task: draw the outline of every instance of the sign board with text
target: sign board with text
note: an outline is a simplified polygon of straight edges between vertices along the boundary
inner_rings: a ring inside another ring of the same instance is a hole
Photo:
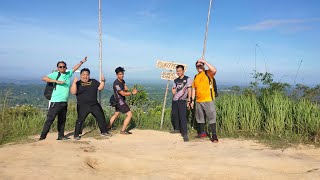
[[[177,78],[177,76],[175,72],[162,72],[161,75],[161,79],[172,81]]]
[[[185,69],[185,71],[187,70],[187,66],[188,65],[174,62],[161,61],[157,61],[156,66],[158,68],[169,70],[175,71],[176,70],[176,66],[179,65],[183,65]]]

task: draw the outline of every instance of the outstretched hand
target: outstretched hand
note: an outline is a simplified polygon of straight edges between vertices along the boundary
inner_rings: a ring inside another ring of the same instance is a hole
[[[85,57],[84,58],[82,61],[84,64],[87,60],[87,56]]]
[[[138,91],[135,87],[132,91],[133,96],[134,95],[138,93]]]

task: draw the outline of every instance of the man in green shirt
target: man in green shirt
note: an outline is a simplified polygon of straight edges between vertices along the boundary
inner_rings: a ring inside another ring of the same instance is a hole
[[[56,140],[64,140],[69,139],[64,136],[64,131],[66,119],[67,108],[68,104],[67,104],[69,96],[70,87],[71,85],[70,80],[73,74],[76,70],[80,68],[81,65],[87,61],[87,57],[85,57],[81,62],[76,65],[75,65],[71,71],[66,71],[67,69],[67,64],[63,61],[59,61],[57,64],[57,72],[54,72],[48,75],[43,77],[42,80],[46,82],[56,83],[56,86],[52,93],[49,109],[47,116],[46,122],[45,123],[40,137],[39,140],[43,140],[45,139],[56,116],[58,116],[58,122],[57,126],[58,132],[58,139]],[[57,80],[57,78],[60,72],[60,76]]]

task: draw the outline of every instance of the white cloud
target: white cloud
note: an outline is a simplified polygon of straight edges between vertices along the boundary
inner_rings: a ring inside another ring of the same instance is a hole
[[[136,13],[138,14],[136,15],[141,16],[147,18],[151,18],[152,19],[156,18],[157,15],[155,13],[148,10],[143,10]]]
[[[280,28],[284,28],[291,27],[296,29],[297,30],[304,30],[309,28],[305,26],[305,24],[315,22],[320,22],[320,18],[311,18],[309,19],[274,19],[266,20],[259,22],[255,24],[242,26],[238,28],[239,30],[258,31],[273,29]]]

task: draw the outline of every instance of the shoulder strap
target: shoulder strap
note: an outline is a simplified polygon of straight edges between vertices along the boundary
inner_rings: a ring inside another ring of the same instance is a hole
[[[212,81],[209,75],[208,76],[208,72],[209,71],[205,70],[205,74],[208,78],[210,86],[212,83]]]
[[[207,69],[205,72],[207,77],[209,78],[209,82],[211,86],[212,84],[214,89],[215,95],[216,98],[218,95],[217,86],[216,81],[214,77],[213,78],[210,78],[207,72]],[[211,80],[212,79],[212,82]]]
[[[61,75],[60,71],[59,73],[58,71],[58,75],[56,79],[57,81]],[[56,89],[56,87],[57,83],[54,83],[54,89]]]

